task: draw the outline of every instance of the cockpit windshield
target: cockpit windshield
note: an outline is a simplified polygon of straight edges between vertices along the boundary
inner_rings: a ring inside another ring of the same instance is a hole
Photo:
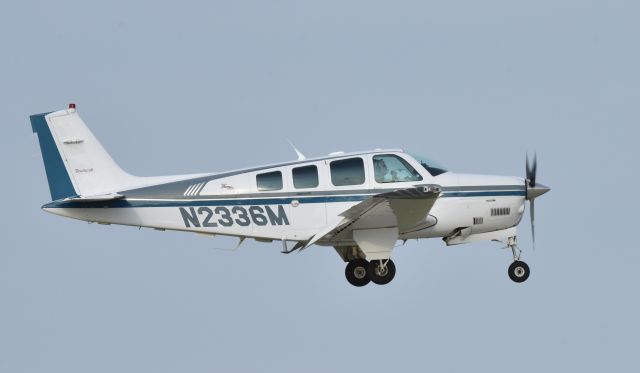
[[[447,172],[449,171],[441,164],[426,157],[412,153],[408,153],[417,161],[434,177]]]

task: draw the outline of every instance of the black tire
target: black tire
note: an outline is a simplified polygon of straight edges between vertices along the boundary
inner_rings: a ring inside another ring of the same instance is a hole
[[[508,273],[511,280],[517,283],[521,283],[527,280],[530,274],[530,270],[528,266],[525,262],[521,261],[515,261],[508,267]]]
[[[392,281],[395,276],[396,268],[394,263],[390,258],[386,264],[385,268],[383,272],[380,271],[381,265],[380,260],[373,260],[369,263],[368,274],[371,281],[379,285],[383,285],[387,284]]]
[[[349,283],[357,287],[361,287],[367,285],[370,281],[368,270],[369,264],[367,260],[360,258],[352,260],[348,263],[345,269],[345,275]]]

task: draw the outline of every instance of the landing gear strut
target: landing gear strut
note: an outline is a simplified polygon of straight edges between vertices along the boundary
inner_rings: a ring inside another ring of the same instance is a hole
[[[380,285],[388,284],[394,277],[396,270],[395,265],[391,259],[379,260],[373,260],[370,262],[362,258],[359,258],[349,261],[345,269],[345,275],[349,283],[355,286],[360,287],[367,285],[370,281]]]
[[[516,237],[514,236],[508,238],[507,243],[507,247],[512,249],[513,257],[514,262],[509,266],[508,270],[508,274],[511,280],[517,283],[521,283],[527,280],[530,274],[530,270],[528,265],[524,261],[520,261],[521,251],[517,245]]]

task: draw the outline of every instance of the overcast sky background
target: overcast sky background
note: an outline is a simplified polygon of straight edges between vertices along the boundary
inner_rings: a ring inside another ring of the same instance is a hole
[[[334,1],[133,2],[6,1],[0,2],[0,103],[3,115],[1,194],[4,198],[0,240],[0,372],[356,372],[424,371],[445,372],[635,371],[640,328],[638,292],[637,197],[628,194],[640,181],[636,171],[640,91],[640,6],[635,1],[450,1],[446,2]],[[523,176],[525,151],[539,152],[538,179],[553,190],[537,201],[537,250],[532,252],[528,217],[521,222],[519,240],[532,273],[526,284],[514,284],[506,275],[512,254],[493,242],[447,247],[439,239],[411,242],[393,252],[398,272],[391,285],[354,288],[344,279],[344,264],[331,248],[316,247],[284,257],[279,243],[267,244],[248,241],[236,252],[213,250],[231,243],[192,234],[92,225],[47,214],[39,209],[50,197],[37,143],[28,115],[62,108],[75,101],[82,117],[122,167],[138,176],[220,171],[296,158],[285,139],[290,138],[307,155],[396,146],[432,156],[454,171]]]

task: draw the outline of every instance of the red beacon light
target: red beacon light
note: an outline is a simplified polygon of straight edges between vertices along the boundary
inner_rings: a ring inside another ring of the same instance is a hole
[[[76,108],[76,104],[74,103],[70,103],[68,106],[69,109],[75,110]]]

